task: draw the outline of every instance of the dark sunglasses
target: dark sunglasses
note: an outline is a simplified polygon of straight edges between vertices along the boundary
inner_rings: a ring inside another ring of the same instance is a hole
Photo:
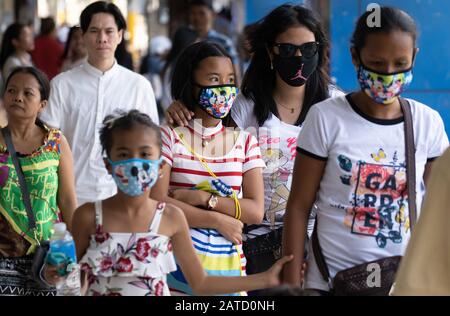
[[[319,42],[309,42],[299,46],[287,43],[276,43],[274,46],[279,48],[279,56],[282,58],[287,58],[295,56],[297,52],[299,49],[302,55],[302,56],[306,58],[310,58],[314,56],[318,51],[320,44]]]

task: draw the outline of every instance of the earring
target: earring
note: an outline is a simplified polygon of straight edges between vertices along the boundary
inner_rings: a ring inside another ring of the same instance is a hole
[[[273,70],[274,69],[273,62],[271,59],[271,70]]]

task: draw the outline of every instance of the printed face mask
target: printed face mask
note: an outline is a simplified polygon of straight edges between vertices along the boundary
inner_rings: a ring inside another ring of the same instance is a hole
[[[304,85],[317,68],[319,60],[319,56],[317,52],[313,57],[309,58],[305,58],[302,56],[298,56],[283,58],[277,55],[275,57],[273,61],[274,67],[280,76],[282,80],[292,87],[299,87]]]
[[[206,87],[198,85],[201,89],[199,99],[199,104],[202,108],[205,111],[214,118],[219,119],[225,118],[229,113],[232,107],[238,93],[237,87],[233,85],[227,85]]]
[[[140,196],[152,188],[158,180],[159,172],[158,174],[160,163],[161,165],[162,160],[155,161],[151,160],[135,159],[130,160],[114,162],[110,160],[109,161],[112,166],[113,177],[120,191],[121,191],[129,196],[134,197]]]
[[[411,83],[413,79],[413,69],[411,68],[408,70],[401,72],[389,74],[382,74],[372,71],[361,64],[358,71],[358,79],[362,90],[377,103],[386,105],[391,104],[402,94]]]

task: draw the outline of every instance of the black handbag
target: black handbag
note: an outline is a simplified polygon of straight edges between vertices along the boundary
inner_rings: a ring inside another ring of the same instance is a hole
[[[338,272],[334,278],[331,278],[328,267],[321,249],[317,231],[317,217],[312,239],[312,246],[317,265],[323,278],[329,285],[331,290],[331,294],[337,296],[388,296],[394,283],[396,274],[402,257],[398,256],[384,258],[371,262],[367,262],[345,270]],[[412,115],[409,103],[403,99],[399,99],[405,119],[405,143],[406,165],[408,200],[411,233],[417,219],[416,200],[416,176],[414,135]],[[378,267],[380,273],[379,284],[369,284],[369,280],[372,272],[371,267]]]
[[[256,237],[248,240],[243,243],[243,250],[247,260],[247,267],[246,267],[248,274],[253,274],[263,272],[269,269],[277,260],[281,258],[282,252],[282,228],[273,230],[269,233],[262,235]]]
[[[10,131],[7,127],[2,129],[2,133],[17,174],[19,182],[23,200],[26,210],[29,222],[29,231],[36,231],[36,220],[32,209],[29,191],[26,184],[25,177],[18,158],[17,153],[14,147]],[[45,259],[50,247],[49,241],[40,241],[36,238],[38,245],[34,253],[32,266],[30,271],[31,277],[37,284],[43,288],[50,288],[51,286],[46,282],[42,276],[43,269],[45,264]]]

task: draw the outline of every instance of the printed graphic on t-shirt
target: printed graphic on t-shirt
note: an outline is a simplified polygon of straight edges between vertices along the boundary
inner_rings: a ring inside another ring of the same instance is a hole
[[[346,172],[341,177],[341,181],[343,185],[351,186],[353,192],[350,201],[352,207],[346,210],[346,215],[344,219],[344,225],[350,228],[351,233],[364,236],[372,236],[379,248],[385,248],[389,242],[397,244],[402,243],[404,234],[409,228],[409,218],[407,214],[406,164],[398,162],[397,152],[394,154],[391,161],[382,148],[370,155],[373,162],[359,161],[355,163],[344,155],[338,156],[338,163],[342,171]]]
[[[262,151],[262,155],[266,166],[264,178],[266,189],[269,188],[271,193],[270,202],[266,207],[265,219],[273,229],[277,223],[283,222],[283,220],[289,196],[293,165],[296,155],[296,147],[297,139],[293,137],[288,139],[278,138],[269,138],[265,136],[261,136],[259,140]],[[285,151],[284,152],[280,146],[286,146]],[[287,144],[279,144],[283,142]],[[291,155],[287,155],[288,151]]]
[[[291,174],[288,164],[289,164],[289,160],[279,149],[268,149],[263,151],[263,155],[266,166],[266,170],[267,174],[265,178],[266,184],[270,187],[272,192],[271,202],[266,212],[266,219],[273,228],[276,222],[282,222],[283,220],[284,212],[286,208],[289,195],[288,181]]]

